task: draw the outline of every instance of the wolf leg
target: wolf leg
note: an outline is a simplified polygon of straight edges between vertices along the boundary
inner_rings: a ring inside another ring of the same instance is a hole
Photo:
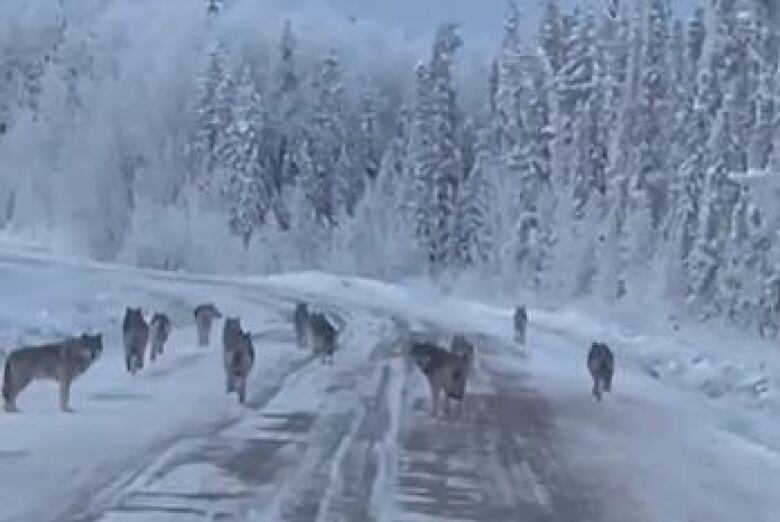
[[[7,360],[5,364],[2,388],[2,393],[4,401],[4,409],[8,412],[18,412],[19,410],[16,404],[16,398],[18,394],[24,387],[15,376],[14,373],[11,360]]]
[[[61,380],[59,390],[59,398],[60,408],[62,412],[70,412],[74,411],[69,407],[70,390],[71,382],[70,378],[65,378]]]
[[[15,413],[20,411],[16,404],[16,399],[19,394],[29,383],[21,382],[13,378],[6,375],[6,382],[4,382],[3,386],[4,408],[6,412]]]
[[[238,389],[237,391],[240,405],[245,403],[246,389],[246,377],[241,377],[240,380],[238,384]]]
[[[594,380],[593,388],[592,392],[595,398],[599,401],[601,401],[601,397],[600,380],[597,376]]]
[[[439,393],[437,387],[431,383],[430,387],[431,391],[432,403],[432,407],[431,416],[436,418],[438,411],[438,402],[439,396],[438,398]]]

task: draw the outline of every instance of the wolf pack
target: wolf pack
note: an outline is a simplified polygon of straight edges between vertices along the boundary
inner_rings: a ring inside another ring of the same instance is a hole
[[[18,413],[17,398],[34,380],[49,380],[59,384],[59,409],[70,413],[70,392],[73,382],[87,371],[103,354],[103,334],[84,333],[55,342],[20,347],[10,352],[5,359],[2,387],[4,410]],[[452,401],[458,401],[457,415],[462,414],[467,381],[474,368],[475,346],[466,334],[456,332],[447,347],[430,340],[409,340],[407,355],[427,380],[431,396],[431,416],[438,416],[442,397],[444,414],[450,415]],[[247,382],[254,366],[256,357],[252,334],[243,328],[239,317],[224,316],[214,303],[203,303],[192,309],[198,347],[207,348],[211,343],[211,334],[216,321],[223,318],[222,359],[226,393],[236,393],[239,403],[246,404]],[[153,363],[165,355],[165,347],[173,330],[172,320],[165,312],[155,312],[148,321],[142,308],[127,307],[120,327],[126,371],[133,376],[143,370],[148,351],[149,362]],[[325,365],[333,363],[338,344],[339,330],[329,316],[304,302],[297,302],[292,314],[292,320],[296,345],[300,348],[308,348]],[[593,342],[587,356],[587,368],[593,381],[592,395],[600,401],[604,392],[610,392],[614,366],[614,357],[609,347],[604,342]],[[515,343],[525,348],[529,318],[525,306],[518,306],[513,310],[512,321]]]
[[[452,337],[448,348],[430,340],[412,341],[409,346],[409,355],[427,380],[431,397],[431,416],[439,416],[440,402],[444,398],[443,413],[448,416],[451,411],[451,401],[457,401],[458,406],[456,413],[459,417],[462,413],[468,377],[474,367],[475,347],[472,341],[463,333],[455,333]],[[601,401],[604,392],[610,392],[614,369],[614,356],[607,344],[596,340],[591,346],[587,355],[587,368],[593,382],[592,393],[596,400]],[[525,349],[527,345],[527,332],[529,319],[526,307],[522,305],[514,308],[512,315],[513,338],[515,343]]]

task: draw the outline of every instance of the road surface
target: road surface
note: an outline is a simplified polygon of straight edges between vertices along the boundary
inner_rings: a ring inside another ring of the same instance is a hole
[[[470,379],[462,417],[431,418],[428,389],[420,372],[402,355],[409,332],[407,321],[373,309],[336,310],[345,320],[344,343],[331,367],[310,356],[298,360],[278,381],[257,385],[243,417],[199,434],[190,434],[159,448],[136,466],[79,497],[59,520],[112,522],[137,521],[371,521],[603,521],[599,495],[569,470],[556,446],[555,413],[524,370],[521,351],[488,337],[479,338],[477,360]],[[279,328],[259,334],[260,345],[265,334],[294,350],[292,332]],[[507,352],[519,362],[507,369]]]

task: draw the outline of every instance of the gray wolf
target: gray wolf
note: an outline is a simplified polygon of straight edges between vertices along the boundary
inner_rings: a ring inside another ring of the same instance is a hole
[[[337,332],[335,328],[322,313],[315,312],[310,315],[309,326],[309,333],[314,353],[321,354],[323,365],[328,358],[332,365],[337,341]]]
[[[513,315],[514,338],[516,343],[524,345],[526,344],[526,334],[528,319],[526,308],[524,305],[515,308]]]
[[[223,361],[226,377],[226,393],[237,392],[240,404],[245,403],[246,395],[246,387],[248,376],[254,363],[255,355],[250,333],[243,331],[238,318],[226,318],[223,328]]]
[[[451,352],[465,358],[467,362],[467,368],[471,368],[473,366],[474,354],[475,351],[474,346],[464,334],[455,334],[453,337],[450,348]]]
[[[150,322],[150,357],[151,361],[154,361],[158,355],[162,355],[164,352],[164,346],[170,334],[172,328],[172,324],[167,314],[156,312],[153,316]]]
[[[59,383],[59,408],[64,412],[72,411],[69,405],[70,388],[74,380],[86,372],[91,365],[101,356],[103,348],[102,334],[90,335],[83,335],[66,339],[60,342],[19,348],[8,355],[5,363],[2,390],[5,410],[9,412],[19,412],[16,401],[19,394],[34,380],[52,380]]]
[[[215,319],[222,318],[222,314],[213,303],[206,303],[198,306],[192,311],[196,322],[199,346],[204,347],[210,345],[210,335],[213,323]]]
[[[593,380],[592,394],[600,401],[602,397],[602,391],[610,392],[612,379],[614,371],[614,357],[612,352],[606,344],[601,342],[593,342],[588,354],[587,361],[587,366]]]
[[[145,319],[141,308],[131,308],[127,307],[125,313],[122,325],[123,341],[125,354],[125,358],[127,371],[133,374],[142,369],[144,364],[144,358],[149,338],[150,329]]]
[[[308,334],[310,319],[309,309],[306,303],[299,302],[296,305],[293,319],[297,346],[300,348],[305,348],[308,342]]]
[[[429,384],[432,400],[432,407],[431,416],[437,416],[440,395],[443,393],[445,397],[444,412],[450,413],[450,399],[456,399],[459,403],[458,414],[462,412],[468,374],[468,361],[466,356],[453,353],[446,349],[429,342],[412,343],[409,353],[427,379]]]

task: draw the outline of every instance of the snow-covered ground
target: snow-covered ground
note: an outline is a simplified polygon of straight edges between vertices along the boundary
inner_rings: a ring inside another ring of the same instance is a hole
[[[509,308],[437,295],[427,290],[315,273],[244,279],[150,272],[51,258],[43,253],[0,253],[0,333],[3,349],[86,330],[106,332],[105,356],[74,385],[71,401],[75,414],[58,412],[55,386],[37,382],[19,397],[20,415],[0,414],[0,520],[178,521],[183,520],[403,520],[698,521],[775,521],[780,505],[774,490],[780,481],[780,430],[775,397],[778,363],[765,347],[692,329],[614,319],[598,319],[579,310],[531,310],[530,350],[527,356],[511,344]],[[462,419],[431,420],[426,383],[401,355],[410,331],[421,330],[445,339],[456,330],[474,335],[479,355]],[[227,315],[238,315],[255,336],[258,355],[246,408],[224,392],[217,324],[211,349],[196,348],[190,309],[201,301],[214,301]],[[123,370],[118,333],[124,306],[138,304],[148,311],[167,310],[176,326],[164,358],[133,378]],[[324,366],[294,345],[290,317],[295,299],[304,298],[345,320],[334,366]],[[599,405],[590,396],[584,358],[590,341],[605,338],[617,352],[618,368],[614,392]]]

